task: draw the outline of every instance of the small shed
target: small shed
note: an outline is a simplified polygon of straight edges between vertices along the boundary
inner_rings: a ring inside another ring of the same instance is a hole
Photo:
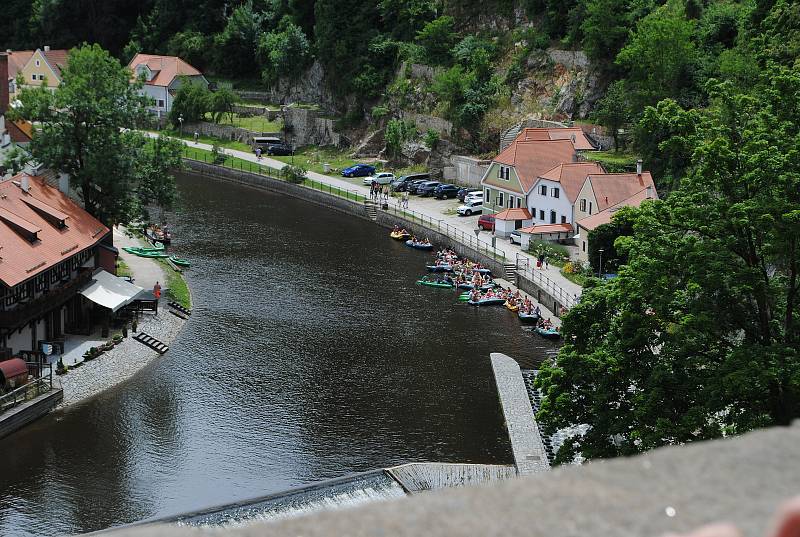
[[[531,225],[533,220],[531,215],[527,208],[510,208],[495,214],[495,234],[502,237],[506,237],[510,235],[512,231]]]
[[[0,388],[7,390],[15,389],[27,383],[28,373],[28,368],[26,362],[19,358],[12,358],[0,362]]]

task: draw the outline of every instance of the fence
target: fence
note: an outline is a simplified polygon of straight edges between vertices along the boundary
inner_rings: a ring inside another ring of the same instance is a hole
[[[34,380],[25,385],[20,387],[0,396],[0,413],[12,408],[27,401],[34,399],[39,396],[50,391],[53,386],[52,369],[47,377],[41,377]],[[39,364],[33,364],[31,365],[39,366]]]
[[[537,271],[531,264],[531,259],[526,257],[517,255],[516,261],[517,273],[520,276],[527,279],[532,282],[560,303],[564,308],[568,309],[574,306],[577,302],[576,297],[563,289],[563,288],[544,275],[542,270]]]

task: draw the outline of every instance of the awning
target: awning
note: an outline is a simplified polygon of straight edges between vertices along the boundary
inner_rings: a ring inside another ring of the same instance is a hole
[[[29,374],[26,362],[19,358],[11,358],[11,359],[0,361],[0,386],[4,385],[7,380],[20,376]]]
[[[96,304],[109,309],[113,312],[132,302],[137,295],[142,291],[142,288],[128,282],[111,274],[104,270],[100,269],[93,274],[92,279],[81,291],[81,294]]]

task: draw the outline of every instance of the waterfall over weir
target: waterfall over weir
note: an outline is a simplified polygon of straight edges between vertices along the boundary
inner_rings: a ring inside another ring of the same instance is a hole
[[[374,502],[397,498],[429,490],[478,484],[515,477],[516,472],[513,466],[470,464],[424,463],[411,463],[396,467],[352,475],[275,494],[160,520],[154,522],[204,527],[239,526],[260,521],[270,521],[306,515],[313,512],[348,508]]]

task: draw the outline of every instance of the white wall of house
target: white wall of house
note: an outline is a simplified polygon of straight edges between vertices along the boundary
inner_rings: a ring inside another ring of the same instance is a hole
[[[146,85],[140,90],[140,94],[146,96],[152,100],[148,109],[152,113],[162,116],[168,114],[171,107],[171,100],[166,87],[149,85]]]
[[[560,183],[544,179],[539,179],[532,190],[527,197],[527,206],[533,217],[534,224],[569,223],[573,223],[573,208]],[[544,196],[541,192],[542,186],[546,187],[546,193]],[[551,218],[551,212],[555,212],[555,219]],[[556,189],[558,197],[556,197]]]
[[[577,255],[576,257],[578,261],[584,262],[588,261],[588,256],[589,242],[588,238],[589,232],[587,229],[579,225],[578,224],[577,229],[579,237],[576,241],[578,247],[577,250]]]

